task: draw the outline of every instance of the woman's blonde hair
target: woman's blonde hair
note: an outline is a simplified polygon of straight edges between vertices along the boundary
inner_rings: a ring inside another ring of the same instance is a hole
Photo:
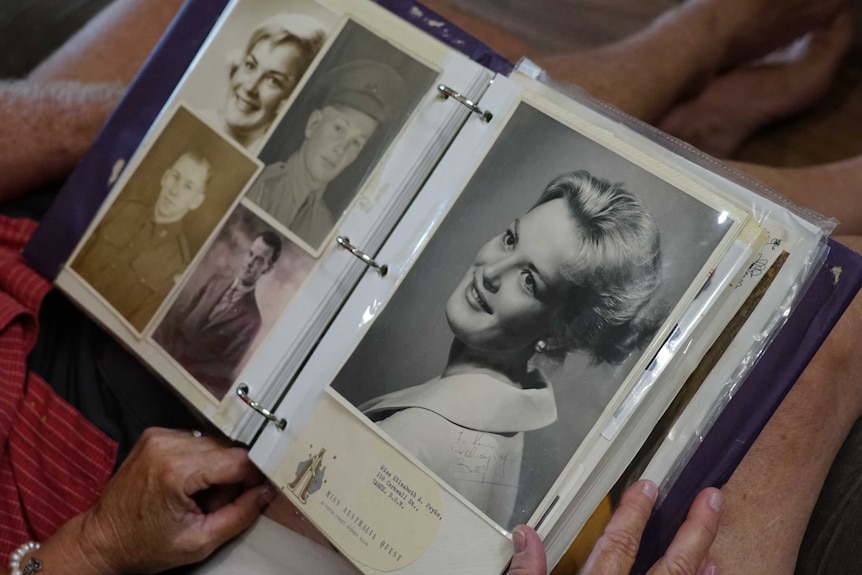
[[[630,352],[646,343],[661,323],[665,309],[653,299],[661,281],[661,247],[658,227],[640,200],[621,185],[598,178],[583,170],[562,174],[548,184],[534,207],[556,199],[564,200],[581,236],[579,251],[562,274],[570,281],[570,289],[564,304],[551,318],[548,336],[545,340],[547,353],[563,357],[568,351],[579,349],[589,353],[596,362],[618,363],[625,359]]]
[[[266,19],[257,26],[249,38],[244,51],[237,50],[229,58],[229,73],[232,77],[243,61],[255,48],[260,42],[267,41],[274,47],[284,44],[294,44],[300,51],[300,69],[305,70],[311,62],[324,43],[326,38],[323,24],[316,19],[308,16],[285,13],[281,13]]]

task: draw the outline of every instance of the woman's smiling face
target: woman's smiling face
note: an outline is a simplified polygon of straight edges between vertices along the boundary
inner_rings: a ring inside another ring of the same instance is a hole
[[[565,201],[554,199],[538,206],[514,222],[500,235],[493,238],[481,248],[473,263],[449,299],[446,308],[448,322],[456,338],[471,348],[488,351],[516,351],[532,345],[547,334],[549,320],[570,292],[571,284],[562,273],[581,250],[582,238],[576,221],[570,214]]]
[[[274,45],[268,40],[260,40],[245,57],[229,79],[229,90],[225,107],[225,122],[236,135],[251,133],[268,127],[278,113],[279,105],[291,94],[302,72],[301,68],[302,56],[301,49],[291,42]]]

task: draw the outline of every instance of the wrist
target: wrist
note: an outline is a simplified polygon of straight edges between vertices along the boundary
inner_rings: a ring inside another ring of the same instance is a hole
[[[61,527],[55,534],[44,542],[38,551],[28,556],[37,558],[42,562],[45,572],[58,575],[115,575],[121,572],[106,561],[102,549],[94,543],[87,531],[87,524],[90,516],[86,513],[74,518]]]
[[[32,541],[23,544],[10,554],[9,559],[9,575],[32,575],[42,570],[42,564],[38,558],[30,556],[37,552],[40,548],[40,544]]]

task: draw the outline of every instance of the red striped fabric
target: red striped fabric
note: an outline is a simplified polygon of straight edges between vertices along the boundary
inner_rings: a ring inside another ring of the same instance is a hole
[[[26,368],[26,359],[36,340],[38,308],[51,285],[30,269],[19,252],[37,226],[33,221],[11,219],[0,216],[0,558],[5,558],[21,544],[30,540],[44,540],[70,518],[88,509],[96,500],[109,478],[115,462],[116,445],[72,407],[55,395],[48,384]]]

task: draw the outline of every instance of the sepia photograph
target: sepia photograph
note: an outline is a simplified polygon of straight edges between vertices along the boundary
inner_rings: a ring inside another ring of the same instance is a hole
[[[367,177],[421,99],[428,94],[438,73],[350,19],[345,26],[267,142],[259,158],[267,165],[245,197],[272,219],[273,224],[281,226],[315,256],[321,252],[324,243],[355,197]]]
[[[492,521],[508,530],[528,520],[606,408],[674,307],[689,289],[733,225],[730,220],[700,200],[589,139],[530,105],[521,103],[430,242],[333,382],[332,388]]]
[[[178,92],[177,100],[186,102],[210,124],[254,154],[260,151],[273,123],[284,110],[292,94],[338,21],[338,17],[311,0],[245,0],[237,3],[211,40],[201,59],[197,62]]]
[[[195,269],[153,334],[153,340],[217,400],[221,400],[233,384],[235,377],[253,354],[313,268],[315,260],[240,204],[227,221]]]
[[[123,186],[113,202],[72,262],[70,267],[138,332],[142,332],[214,229],[259,169],[256,161],[204,123],[187,109],[181,107],[173,115]]]

